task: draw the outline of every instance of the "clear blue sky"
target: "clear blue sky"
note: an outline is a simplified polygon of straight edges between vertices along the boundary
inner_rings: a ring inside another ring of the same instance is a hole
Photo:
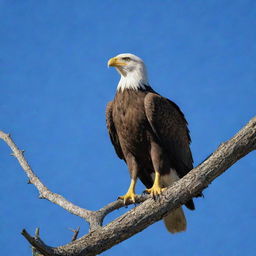
[[[119,53],[130,52],[142,57],[147,65],[152,88],[174,101],[181,107],[187,118],[191,132],[194,159],[196,165],[217,148],[220,143],[230,138],[256,113],[256,63],[256,2],[252,0],[166,1],[115,1],[111,0],[97,1],[42,1],[0,0],[0,129],[11,134],[21,149],[25,149],[27,158],[36,173],[51,190],[61,194],[76,204],[89,209],[98,209],[126,192],[129,184],[127,167],[117,157],[110,142],[105,125],[105,105],[113,98],[119,77],[115,69],[107,69],[107,60]],[[162,222],[158,222],[139,234],[101,254],[114,256],[125,255],[134,256],[141,255],[206,256],[239,255],[255,256],[256,200],[256,160],[254,151],[220,177],[204,192],[205,198],[196,200],[196,212],[186,211],[188,222],[188,232],[172,236],[166,231]],[[0,232],[1,255],[30,255],[30,248],[19,232],[24,228],[33,233],[36,227],[41,227],[41,238],[48,244],[54,246],[65,244],[70,241],[72,234],[69,228],[81,227],[81,235],[87,232],[88,226],[78,217],[72,215],[45,200],[39,200],[37,190],[31,185],[26,185],[27,179],[16,160],[9,156],[10,149],[0,141]],[[128,209],[122,209],[110,215],[107,220],[113,219]],[[143,186],[139,185],[137,191],[142,192]]]

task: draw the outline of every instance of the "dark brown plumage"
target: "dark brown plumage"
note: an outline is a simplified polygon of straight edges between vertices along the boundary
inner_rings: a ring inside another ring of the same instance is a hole
[[[155,159],[155,164],[161,175],[169,173],[171,168],[175,169],[180,178],[187,174],[193,167],[193,160],[189,146],[190,142],[190,136],[186,121],[183,114],[177,105],[168,99],[161,96],[150,87],[146,85],[146,90],[140,90],[136,91],[129,89],[117,92],[113,101],[109,102],[107,106],[106,115],[107,126],[112,143],[118,156],[127,163],[132,177],[134,168],[137,170],[138,176],[144,185],[148,188],[152,187],[153,181],[151,174],[155,172],[152,159]],[[192,200],[185,204],[190,210],[195,208]]]
[[[114,100],[108,103],[106,111],[106,118],[108,131],[113,145],[118,156],[126,162],[131,175],[131,184],[126,195],[121,197],[125,203],[128,201],[135,201],[136,196],[135,191],[136,181],[138,177],[146,187],[148,193],[155,197],[161,194],[162,190],[188,173],[193,167],[193,161],[190,149],[190,136],[186,121],[183,114],[177,105],[173,102],[155,92],[147,83],[146,72],[143,61],[136,56],[131,54],[122,54],[108,61],[110,66],[115,66],[121,75],[121,79]],[[167,229],[172,233],[186,230],[186,220],[182,208],[178,208],[164,218]],[[193,200],[189,200],[185,205],[190,209],[194,210],[194,205]]]

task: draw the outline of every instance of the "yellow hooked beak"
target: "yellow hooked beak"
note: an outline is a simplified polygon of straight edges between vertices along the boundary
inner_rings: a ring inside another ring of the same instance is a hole
[[[114,58],[109,59],[108,64],[108,66],[114,67],[123,66],[127,65],[127,63],[123,62],[118,58],[116,57],[112,57]]]

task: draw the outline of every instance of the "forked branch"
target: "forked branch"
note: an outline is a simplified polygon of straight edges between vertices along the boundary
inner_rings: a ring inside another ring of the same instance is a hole
[[[98,211],[91,211],[83,209],[69,202],[61,196],[53,193],[48,190],[33,173],[26,161],[22,153],[12,141],[11,137],[0,131],[0,138],[4,139],[11,148],[14,154],[29,177],[31,182],[36,186],[43,197],[59,205],[70,212],[83,218],[90,222],[92,232],[66,245],[58,247],[50,247],[32,237],[25,230],[23,233],[27,240],[39,251],[46,256],[62,256],[66,255],[73,256],[90,256],[98,254],[125,240],[144,229],[155,222],[161,220],[169,211],[178,207],[193,197],[197,195],[213,181],[213,180],[224,172],[237,161],[250,152],[256,149],[256,117],[255,117],[230,140],[220,145],[214,153],[202,163],[191,171],[180,180],[164,191],[160,198],[156,201],[151,198],[145,197],[141,197],[139,200],[144,202],[110,223],[104,227],[100,227],[103,219],[108,213],[123,206],[120,200],[112,203]],[[94,223],[92,219],[98,220]]]
[[[63,208],[69,212],[82,218],[88,222],[90,226],[90,232],[103,225],[102,224],[105,216],[115,210],[120,208],[124,206],[122,200],[118,200],[109,204],[97,211],[93,211],[82,208],[74,204],[66,199],[62,196],[56,193],[51,192],[41,181],[36,175],[28,163],[24,156],[24,150],[20,150],[12,139],[10,135],[0,131],[0,138],[4,140],[11,149],[12,151],[11,155],[16,157],[22,168],[28,177],[29,179],[28,183],[34,185],[38,190],[40,199],[46,199],[53,203],[58,205]],[[143,195],[138,198],[137,202],[139,203],[145,201],[148,197],[147,195]]]

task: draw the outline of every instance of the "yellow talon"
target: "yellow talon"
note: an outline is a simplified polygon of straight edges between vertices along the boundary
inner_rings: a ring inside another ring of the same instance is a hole
[[[129,202],[133,203],[137,202],[136,201],[137,194],[136,196],[135,191],[136,179],[132,179],[131,182],[130,186],[126,194],[123,196],[118,197],[118,199],[122,199],[125,205]]]
[[[146,192],[150,194],[154,197],[155,197],[161,194],[166,188],[162,188],[158,186],[154,186],[154,184],[150,189],[146,189]]]
[[[137,195],[135,193],[131,192],[128,191],[124,196],[121,196],[117,198],[122,199],[125,205],[130,202],[133,203],[137,202],[136,201],[136,199]]]
[[[160,185],[160,174],[157,172],[156,171],[154,183],[152,187],[150,189],[146,189],[146,192],[150,194],[154,197],[156,197],[160,195],[166,188],[162,188]]]

